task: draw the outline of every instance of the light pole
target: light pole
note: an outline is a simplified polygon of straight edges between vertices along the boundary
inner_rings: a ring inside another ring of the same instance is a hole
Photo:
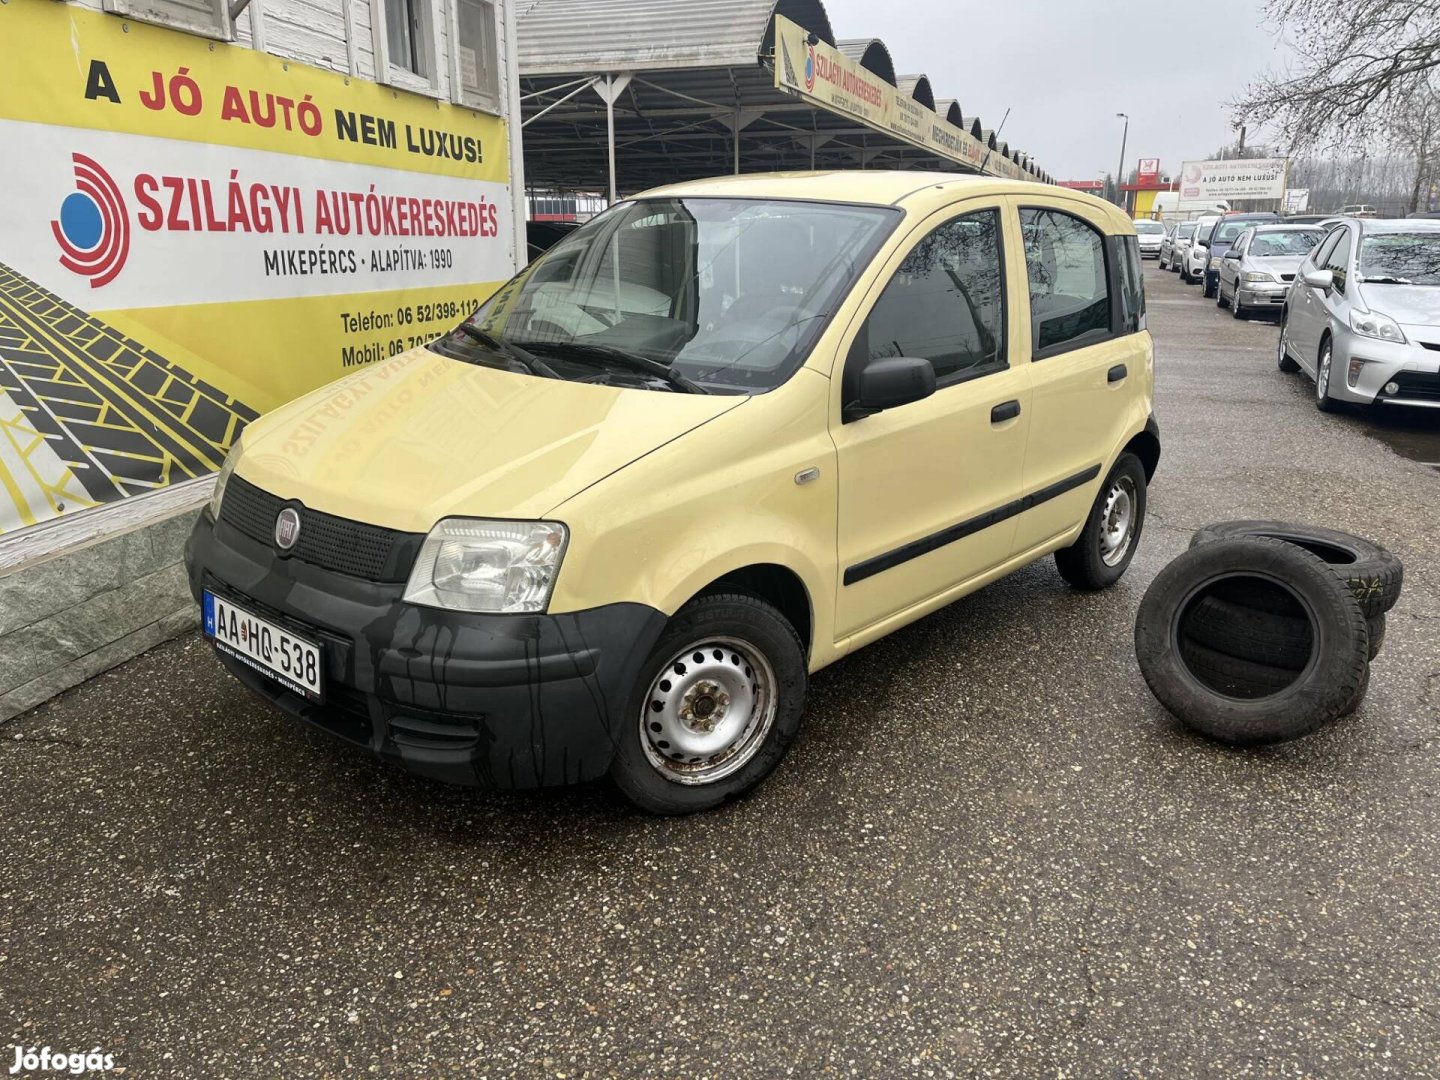
[[[1128,139],[1128,125],[1129,119],[1128,114],[1117,112],[1115,117],[1124,119],[1125,123],[1122,135],[1122,142],[1120,156],[1120,165],[1116,175],[1116,187],[1117,205],[1124,208],[1125,200],[1121,191],[1121,184],[1123,183],[1126,146]]]

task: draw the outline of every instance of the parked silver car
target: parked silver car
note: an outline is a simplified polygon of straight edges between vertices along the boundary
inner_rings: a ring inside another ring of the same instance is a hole
[[[1286,297],[1279,334],[1278,359],[1281,371],[1304,370],[1315,379],[1317,407],[1328,412],[1338,402],[1397,404],[1440,408],[1440,221],[1347,219],[1332,229],[1318,247],[1304,259]]]
[[[1133,223],[1137,236],[1139,250],[1142,258],[1158,257],[1162,243],[1165,237],[1165,227],[1161,222],[1149,219],[1134,219]]]
[[[1301,262],[1325,236],[1325,232],[1317,227],[1275,224],[1252,226],[1241,233],[1221,259],[1216,306],[1229,308],[1238,320],[1256,309],[1278,309],[1282,307]]]
[[[1183,249],[1187,246],[1194,232],[1196,223],[1192,221],[1179,221],[1171,224],[1161,245],[1159,256],[1159,268],[1178,272],[1183,255]]]

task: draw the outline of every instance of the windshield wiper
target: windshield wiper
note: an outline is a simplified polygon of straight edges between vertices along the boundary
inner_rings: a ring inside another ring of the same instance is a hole
[[[477,327],[467,321],[460,323],[458,329],[472,339],[504,357],[519,364],[532,374],[553,379],[564,379],[561,375],[545,362],[524,349]]]
[[[546,348],[553,350],[569,350],[582,354],[588,353],[614,362],[631,370],[651,375],[664,381],[676,388],[690,393],[709,394],[710,390],[661,362],[611,345],[576,341],[561,342],[546,342]]]
[[[1412,285],[1415,283],[1408,279],[1394,276],[1382,275],[1375,276],[1363,276],[1361,280],[1365,283],[1395,284],[1402,285]]]

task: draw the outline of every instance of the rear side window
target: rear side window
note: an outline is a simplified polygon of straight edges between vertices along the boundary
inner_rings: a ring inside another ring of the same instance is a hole
[[[1111,302],[1104,241],[1100,233],[1081,219],[1062,211],[1046,208],[1021,208],[1020,215],[1029,283],[1033,360],[1107,339],[1111,334]]]
[[[952,219],[929,233],[906,257],[865,322],[865,349],[869,359],[902,356],[930,359],[940,385],[996,371],[1006,366],[1003,279],[999,210],[988,210]]]
[[[1137,239],[1131,236],[1116,237],[1116,246],[1120,254],[1118,259],[1120,308],[1118,314],[1119,332],[1125,334],[1137,332],[1146,328],[1143,274]]]

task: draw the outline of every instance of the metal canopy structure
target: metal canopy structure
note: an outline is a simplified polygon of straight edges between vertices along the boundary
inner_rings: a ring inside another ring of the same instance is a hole
[[[983,129],[977,117],[963,115],[953,100],[936,101],[925,75],[897,76],[889,49],[877,37],[837,41],[820,0],[531,0],[519,6],[518,51],[526,182],[531,190],[635,192],[659,184],[736,172],[845,168],[902,168],[976,172],[976,168],[856,115],[842,115],[775,84],[777,15],[809,32],[811,64],[817,49],[847,58],[841,62],[939,115],[943,127],[979,137]],[[1009,175],[1048,176],[992,139],[983,150],[985,171],[995,171],[1002,156]]]

